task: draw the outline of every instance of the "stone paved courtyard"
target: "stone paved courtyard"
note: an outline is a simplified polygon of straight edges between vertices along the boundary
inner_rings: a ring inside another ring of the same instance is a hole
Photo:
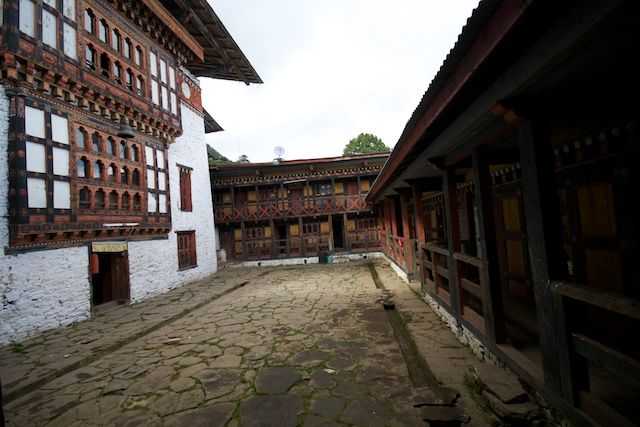
[[[204,301],[182,317],[172,318],[153,330],[116,349],[96,354],[93,361],[87,360],[80,367],[43,384],[4,405],[9,426],[165,425],[170,426],[315,426],[324,425],[399,426],[426,425],[414,406],[415,392],[400,347],[380,302],[381,291],[376,287],[366,264],[328,265],[265,270],[258,274],[256,270],[225,272],[228,282],[249,278],[249,283],[208,302]],[[5,347],[1,353],[4,374],[11,369],[6,359],[11,356],[18,367],[21,359],[30,360],[28,345],[13,356]],[[49,361],[31,369],[42,369],[83,344],[77,342],[51,352]],[[100,331],[101,339],[117,332],[105,328]],[[167,309],[157,297],[159,312]],[[127,327],[121,323],[112,323],[115,328]]]

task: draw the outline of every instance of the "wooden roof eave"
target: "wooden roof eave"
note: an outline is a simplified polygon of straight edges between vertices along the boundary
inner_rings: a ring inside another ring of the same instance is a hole
[[[204,59],[199,63],[192,63],[186,65],[195,75],[199,76],[241,81],[247,84],[254,83],[263,83],[261,79],[242,52],[206,0],[173,0],[185,12],[184,25],[193,26],[191,33],[203,47]],[[211,64],[220,65],[220,61],[227,69],[221,73],[215,69],[211,69]]]
[[[195,56],[200,62],[205,60],[204,48],[184,27],[174,16],[171,12],[170,12],[161,4],[159,0],[142,0],[146,7],[172,30],[175,35]]]

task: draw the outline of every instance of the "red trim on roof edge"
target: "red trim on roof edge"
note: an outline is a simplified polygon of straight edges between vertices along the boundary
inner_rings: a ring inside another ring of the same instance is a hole
[[[511,29],[522,15],[527,6],[527,2],[515,0],[504,0],[486,22],[465,54],[451,72],[450,76],[432,97],[427,97],[429,88],[420,104],[428,102],[429,104],[416,122],[412,129],[406,129],[374,183],[367,197],[367,201],[373,201],[391,179],[397,169],[420,140],[431,125],[470,78],[476,70]],[[439,72],[446,72],[447,60],[445,61]],[[421,109],[422,105],[418,105],[417,110]],[[464,36],[464,28],[460,38]],[[435,76],[434,82],[439,78]]]

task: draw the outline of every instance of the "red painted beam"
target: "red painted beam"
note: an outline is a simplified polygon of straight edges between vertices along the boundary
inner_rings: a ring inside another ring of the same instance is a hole
[[[430,101],[426,110],[405,139],[398,142],[370,191],[367,199],[372,202],[390,181],[394,174],[428,129],[471,77],[477,69],[507,34],[522,15],[526,7],[526,2],[519,0],[504,0],[484,26],[467,52],[444,85]]]

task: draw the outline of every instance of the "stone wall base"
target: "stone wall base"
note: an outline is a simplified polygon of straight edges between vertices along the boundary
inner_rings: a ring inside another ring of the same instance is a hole
[[[319,257],[302,257],[264,260],[239,262],[233,263],[228,263],[226,267],[234,268],[251,267],[270,267],[295,265],[314,264],[319,264]],[[370,252],[368,253],[352,253],[336,254],[330,255],[328,260],[330,264],[337,264],[370,259],[385,258],[385,255],[381,252]]]

